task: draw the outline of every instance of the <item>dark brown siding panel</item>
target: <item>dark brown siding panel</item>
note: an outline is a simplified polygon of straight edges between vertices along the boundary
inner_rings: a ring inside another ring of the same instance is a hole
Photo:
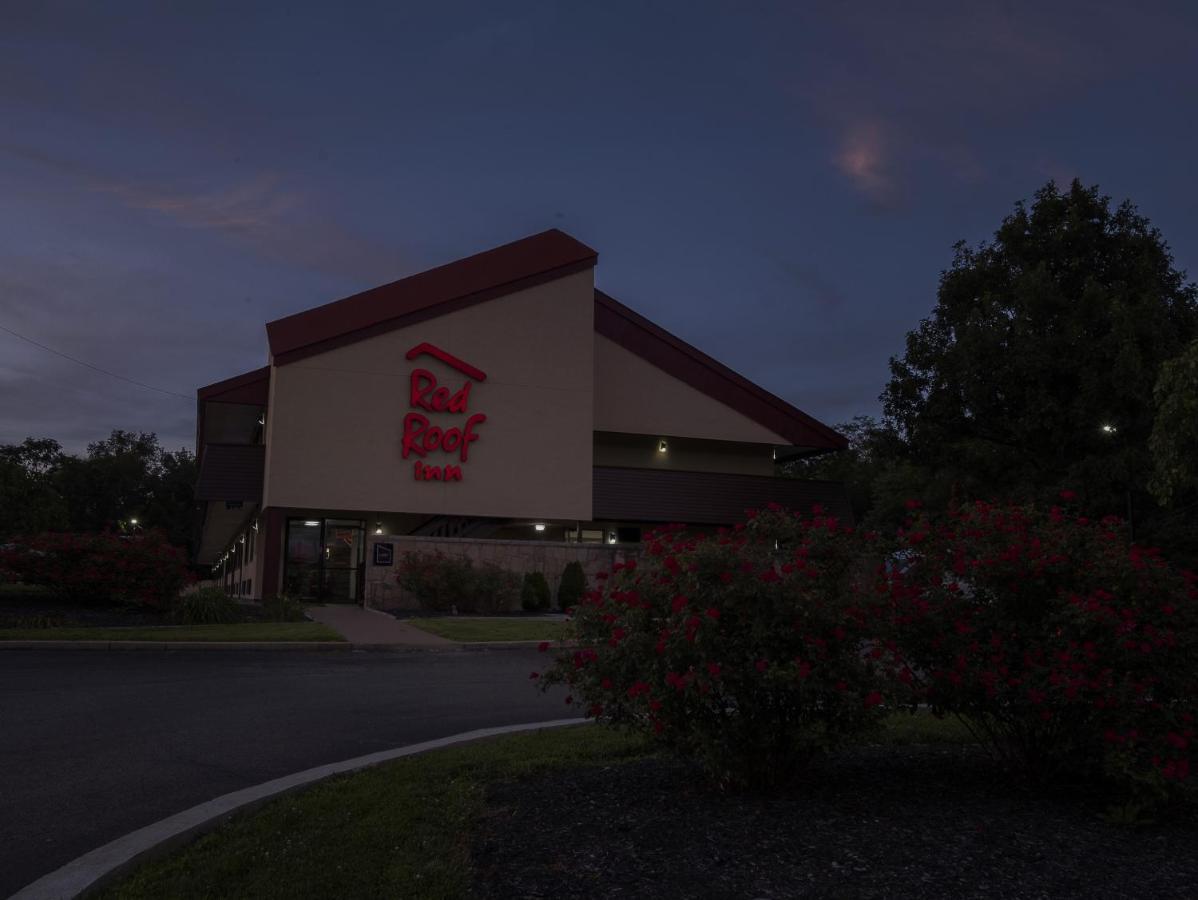
[[[759,509],[774,501],[791,510],[807,512],[817,503],[845,522],[852,522],[852,513],[844,487],[839,483],[744,475],[607,467],[594,467],[593,472],[593,515],[596,520],[613,521],[727,525],[746,520],[746,510]]]
[[[260,502],[263,494],[265,447],[261,445],[210,444],[205,446],[196,490],[196,500],[216,500]]]
[[[203,401],[266,405],[269,391],[270,367],[266,366],[198,389],[197,394],[199,400]]]

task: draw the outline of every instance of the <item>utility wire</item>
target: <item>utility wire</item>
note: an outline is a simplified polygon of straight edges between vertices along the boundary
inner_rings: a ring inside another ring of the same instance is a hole
[[[190,401],[194,399],[192,396],[156,387],[121,375],[102,368],[59,351],[38,342],[0,324],[0,330],[41,349],[85,367],[141,388]]]

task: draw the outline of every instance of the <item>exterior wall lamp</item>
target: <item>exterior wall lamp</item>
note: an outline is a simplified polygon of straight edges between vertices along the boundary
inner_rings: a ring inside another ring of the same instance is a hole
[[[544,532],[546,529],[546,525],[543,523],[537,522],[539,523],[535,523],[534,528],[537,532]]]
[[[666,439],[661,439],[658,444],[657,448],[658,452],[663,454],[668,451],[668,445]]]

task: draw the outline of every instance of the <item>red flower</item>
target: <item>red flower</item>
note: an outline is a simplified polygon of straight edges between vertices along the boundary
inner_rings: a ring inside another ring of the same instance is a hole
[[[1059,494],[1060,499],[1066,502],[1073,502],[1077,497],[1076,491],[1068,490],[1061,490]]]
[[[1166,740],[1169,744],[1178,749],[1183,749],[1188,746],[1188,742],[1186,738],[1180,734],[1171,732],[1166,735]]]
[[[721,572],[719,577],[724,584],[731,583],[734,577],[733,573],[729,571]]]
[[[707,665],[708,672],[713,677],[719,677],[721,673],[721,667],[719,663],[709,662]]]
[[[539,652],[545,652],[549,650],[550,646],[550,642],[546,641],[542,641],[538,646]]]
[[[572,695],[568,695],[565,699],[565,704],[569,705],[573,703],[573,699]]]
[[[922,502],[917,499],[907,499],[904,504],[905,508],[909,510],[916,510],[922,507]]]
[[[872,708],[881,704],[883,699],[881,693],[875,690],[868,693],[864,699],[864,704],[866,708]]]
[[[759,577],[761,581],[768,583],[774,583],[780,581],[780,576],[773,568],[769,568],[760,573]]]
[[[756,668],[758,672],[764,672],[768,669],[769,664],[768,660],[764,659],[758,659],[755,664],[755,668]]]
[[[607,690],[611,690],[614,686],[612,680],[609,678],[603,678],[601,682],[601,688]]]
[[[597,717],[602,714],[603,710],[602,705],[597,703],[590,706],[587,711],[587,717]]]
[[[705,615],[709,618],[713,620],[718,620],[721,614],[719,609],[713,607],[709,608],[705,611]]]
[[[540,673],[534,671],[530,673],[529,678],[531,680],[536,680],[540,678]]]
[[[671,605],[672,611],[675,613],[680,612],[687,605],[689,601],[687,597],[680,595],[673,598]]]

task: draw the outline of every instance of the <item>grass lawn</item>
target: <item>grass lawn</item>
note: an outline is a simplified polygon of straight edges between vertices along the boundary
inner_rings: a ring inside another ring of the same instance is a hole
[[[448,639],[461,642],[557,640],[566,636],[569,625],[565,621],[532,618],[483,617],[446,617],[442,618],[418,618],[406,620],[409,624]]]
[[[475,817],[482,811],[488,783],[554,767],[618,762],[650,753],[645,743],[592,725],[494,739],[400,760],[364,772],[332,779],[296,796],[282,798],[253,813],[238,817],[185,849],[136,871],[128,880],[97,895],[104,898],[209,898],[213,897],[344,898],[387,897],[454,898],[468,895],[472,879],[468,833]]]
[[[97,896],[113,900],[239,896],[293,898],[343,897],[348,898],[389,897],[457,898],[469,896],[472,883],[470,832],[483,812],[488,784],[556,768],[591,765],[616,765],[653,754],[653,747],[642,740],[598,726],[580,726],[497,738],[392,762],[379,767],[326,781],[305,792],[274,801],[259,810],[242,815],[185,848],[145,866]],[[897,715],[887,721],[883,740],[897,743],[967,741],[968,735],[927,714]]]
[[[338,633],[324,625],[312,622],[289,622],[285,623],[244,623],[225,625],[118,627],[68,627],[0,629],[0,640],[191,641],[226,642],[267,641],[339,641],[344,640]]]

